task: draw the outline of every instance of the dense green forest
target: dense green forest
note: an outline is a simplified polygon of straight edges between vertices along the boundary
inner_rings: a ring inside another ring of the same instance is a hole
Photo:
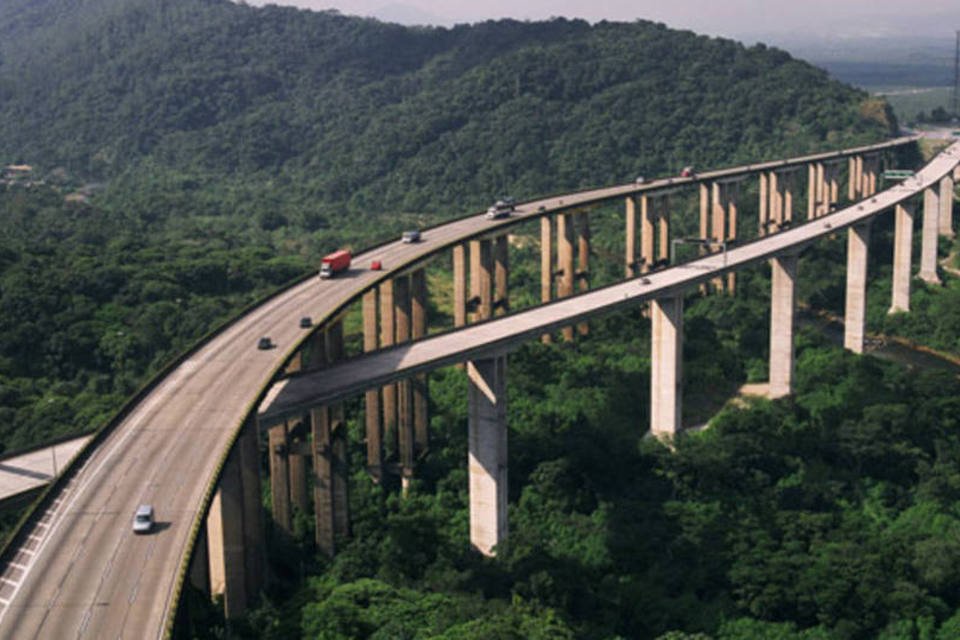
[[[651,23],[493,22],[447,29],[413,29],[337,15],[273,7],[257,9],[220,0],[5,0],[0,7],[0,163],[30,163],[34,175],[0,187],[0,444],[5,451],[99,425],[152,373],[225,318],[308,269],[330,247],[363,245],[485,205],[497,192],[528,196],[675,172],[681,165],[720,166],[880,140],[896,129],[886,106],[780,51],[704,37]],[[689,297],[686,314],[685,385],[689,414],[712,427],[677,441],[675,451],[639,437],[648,420],[649,326],[637,311],[594,322],[591,338],[569,345],[527,345],[510,360],[510,538],[495,561],[472,554],[467,541],[465,379],[453,368],[431,376],[431,450],[407,499],[371,483],[363,472],[360,406],[351,411],[353,536],[331,562],[310,548],[312,518],[298,515],[299,538],[271,546],[272,583],[260,606],[230,633],[263,638],[612,638],[829,640],[954,638],[960,635],[959,386],[955,375],[913,370],[843,353],[809,330],[799,340],[797,396],[787,401],[723,405],[740,383],[765,376],[769,281],[764,268],[742,273],[738,296]],[[913,314],[888,317],[889,220],[876,225],[871,256],[870,328],[912,338],[944,351],[960,352],[960,287],[917,288]],[[842,237],[805,254],[800,298],[818,308],[842,313]],[[217,612],[190,593],[192,631],[200,638],[227,634]],[[511,279],[535,281],[536,263],[516,252]],[[596,261],[608,258],[603,227],[597,222]],[[619,257],[597,270],[620,272]]]

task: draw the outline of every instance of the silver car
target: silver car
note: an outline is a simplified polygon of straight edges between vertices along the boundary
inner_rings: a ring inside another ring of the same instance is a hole
[[[151,532],[154,526],[154,510],[151,504],[142,504],[137,509],[133,521],[133,531],[138,534]]]

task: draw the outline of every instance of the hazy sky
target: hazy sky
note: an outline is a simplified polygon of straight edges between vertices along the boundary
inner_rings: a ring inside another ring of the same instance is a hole
[[[701,33],[739,37],[755,34],[780,34],[785,37],[798,36],[858,37],[867,36],[924,36],[942,38],[960,27],[960,0],[587,0],[271,0],[272,3],[315,9],[335,8],[345,14],[371,16],[398,22],[449,25],[460,22],[473,22],[490,18],[544,19],[554,16],[579,17],[592,21],[603,20],[631,21],[640,18],[663,22],[674,28],[687,28]],[[254,5],[268,4],[267,0],[247,0]]]

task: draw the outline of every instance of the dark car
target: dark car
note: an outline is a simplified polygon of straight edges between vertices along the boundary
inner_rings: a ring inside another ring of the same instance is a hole
[[[312,320],[310,316],[305,316],[300,318],[299,324],[300,328],[308,328],[312,327]]]
[[[257,348],[261,350],[268,350],[272,348],[273,344],[270,338],[266,336],[260,338],[257,344]]]

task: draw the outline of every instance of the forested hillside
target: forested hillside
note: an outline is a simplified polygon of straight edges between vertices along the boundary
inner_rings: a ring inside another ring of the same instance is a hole
[[[114,179],[121,194],[145,194],[135,205],[161,217],[185,206],[174,194],[190,194],[189,209],[221,215],[252,199],[268,227],[291,222],[312,231],[338,220],[344,212],[450,211],[481,205],[498,192],[528,195],[671,171],[690,163],[709,165],[872,140],[889,133],[892,125],[881,106],[867,102],[867,96],[828,79],[825,73],[782,52],[676,31],[648,22],[625,24],[558,20],[530,23],[503,21],[445,29],[409,28],[338,15],[275,7],[257,9],[219,0],[6,0],[0,10],[0,157],[50,167],[62,166],[85,179]]]

